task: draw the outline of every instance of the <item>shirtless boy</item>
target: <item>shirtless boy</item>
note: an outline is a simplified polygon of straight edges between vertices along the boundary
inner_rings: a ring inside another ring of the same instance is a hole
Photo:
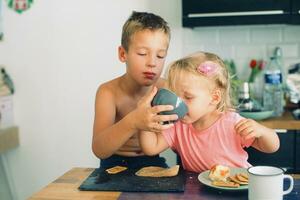
[[[170,30],[166,22],[160,17],[151,13],[139,12],[133,12],[123,27],[121,45],[118,49],[119,60],[126,65],[126,72],[121,76],[100,85],[96,94],[92,149],[95,155],[102,160],[100,167],[104,169],[119,165],[134,168],[153,165],[157,166],[166,167],[165,159],[158,156],[145,156],[140,147],[137,134],[142,130],[158,132],[170,128],[171,124],[162,125],[164,121],[171,121],[177,119],[177,115],[158,115],[159,112],[174,109],[169,105],[151,107],[151,101],[157,92],[157,88],[163,87],[165,83],[163,79],[160,78],[166,58],[170,37]]]

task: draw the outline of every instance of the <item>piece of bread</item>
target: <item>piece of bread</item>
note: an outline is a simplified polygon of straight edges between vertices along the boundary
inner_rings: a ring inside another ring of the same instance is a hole
[[[151,166],[142,168],[135,173],[137,176],[150,177],[169,177],[176,176],[178,173],[179,169],[179,165],[176,165],[170,168],[164,168],[155,166]]]
[[[209,176],[207,176],[211,179],[209,180],[216,181],[221,181],[226,182],[228,177],[230,176],[230,169],[229,167],[217,164],[218,165],[214,165],[211,169],[209,173]]]
[[[106,170],[107,173],[112,174],[116,174],[121,172],[127,169],[127,167],[121,166],[117,166],[107,169]]]

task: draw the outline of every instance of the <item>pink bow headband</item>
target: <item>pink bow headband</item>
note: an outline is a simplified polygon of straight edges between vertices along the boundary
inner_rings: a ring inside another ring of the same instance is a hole
[[[211,76],[215,74],[217,70],[218,66],[217,64],[211,61],[206,61],[202,63],[197,67],[197,71],[202,74],[206,76]]]

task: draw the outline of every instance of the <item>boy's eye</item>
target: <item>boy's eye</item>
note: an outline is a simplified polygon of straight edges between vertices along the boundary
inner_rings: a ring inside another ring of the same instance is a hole
[[[157,55],[158,58],[161,59],[165,58],[165,56]]]
[[[147,53],[138,53],[138,55],[143,56],[147,55],[145,54]]]
[[[186,100],[190,100],[194,98],[191,96],[186,96],[184,97]]]

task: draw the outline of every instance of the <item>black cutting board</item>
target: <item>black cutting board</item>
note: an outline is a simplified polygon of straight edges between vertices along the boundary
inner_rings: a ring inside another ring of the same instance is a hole
[[[80,185],[79,189],[83,191],[110,191],[133,192],[183,192],[185,183],[185,173],[181,168],[177,176],[171,177],[163,177],[159,178],[149,177],[140,177],[135,175],[136,169],[128,169],[124,171],[117,174],[109,174],[105,171],[97,169],[90,174],[90,176]]]

